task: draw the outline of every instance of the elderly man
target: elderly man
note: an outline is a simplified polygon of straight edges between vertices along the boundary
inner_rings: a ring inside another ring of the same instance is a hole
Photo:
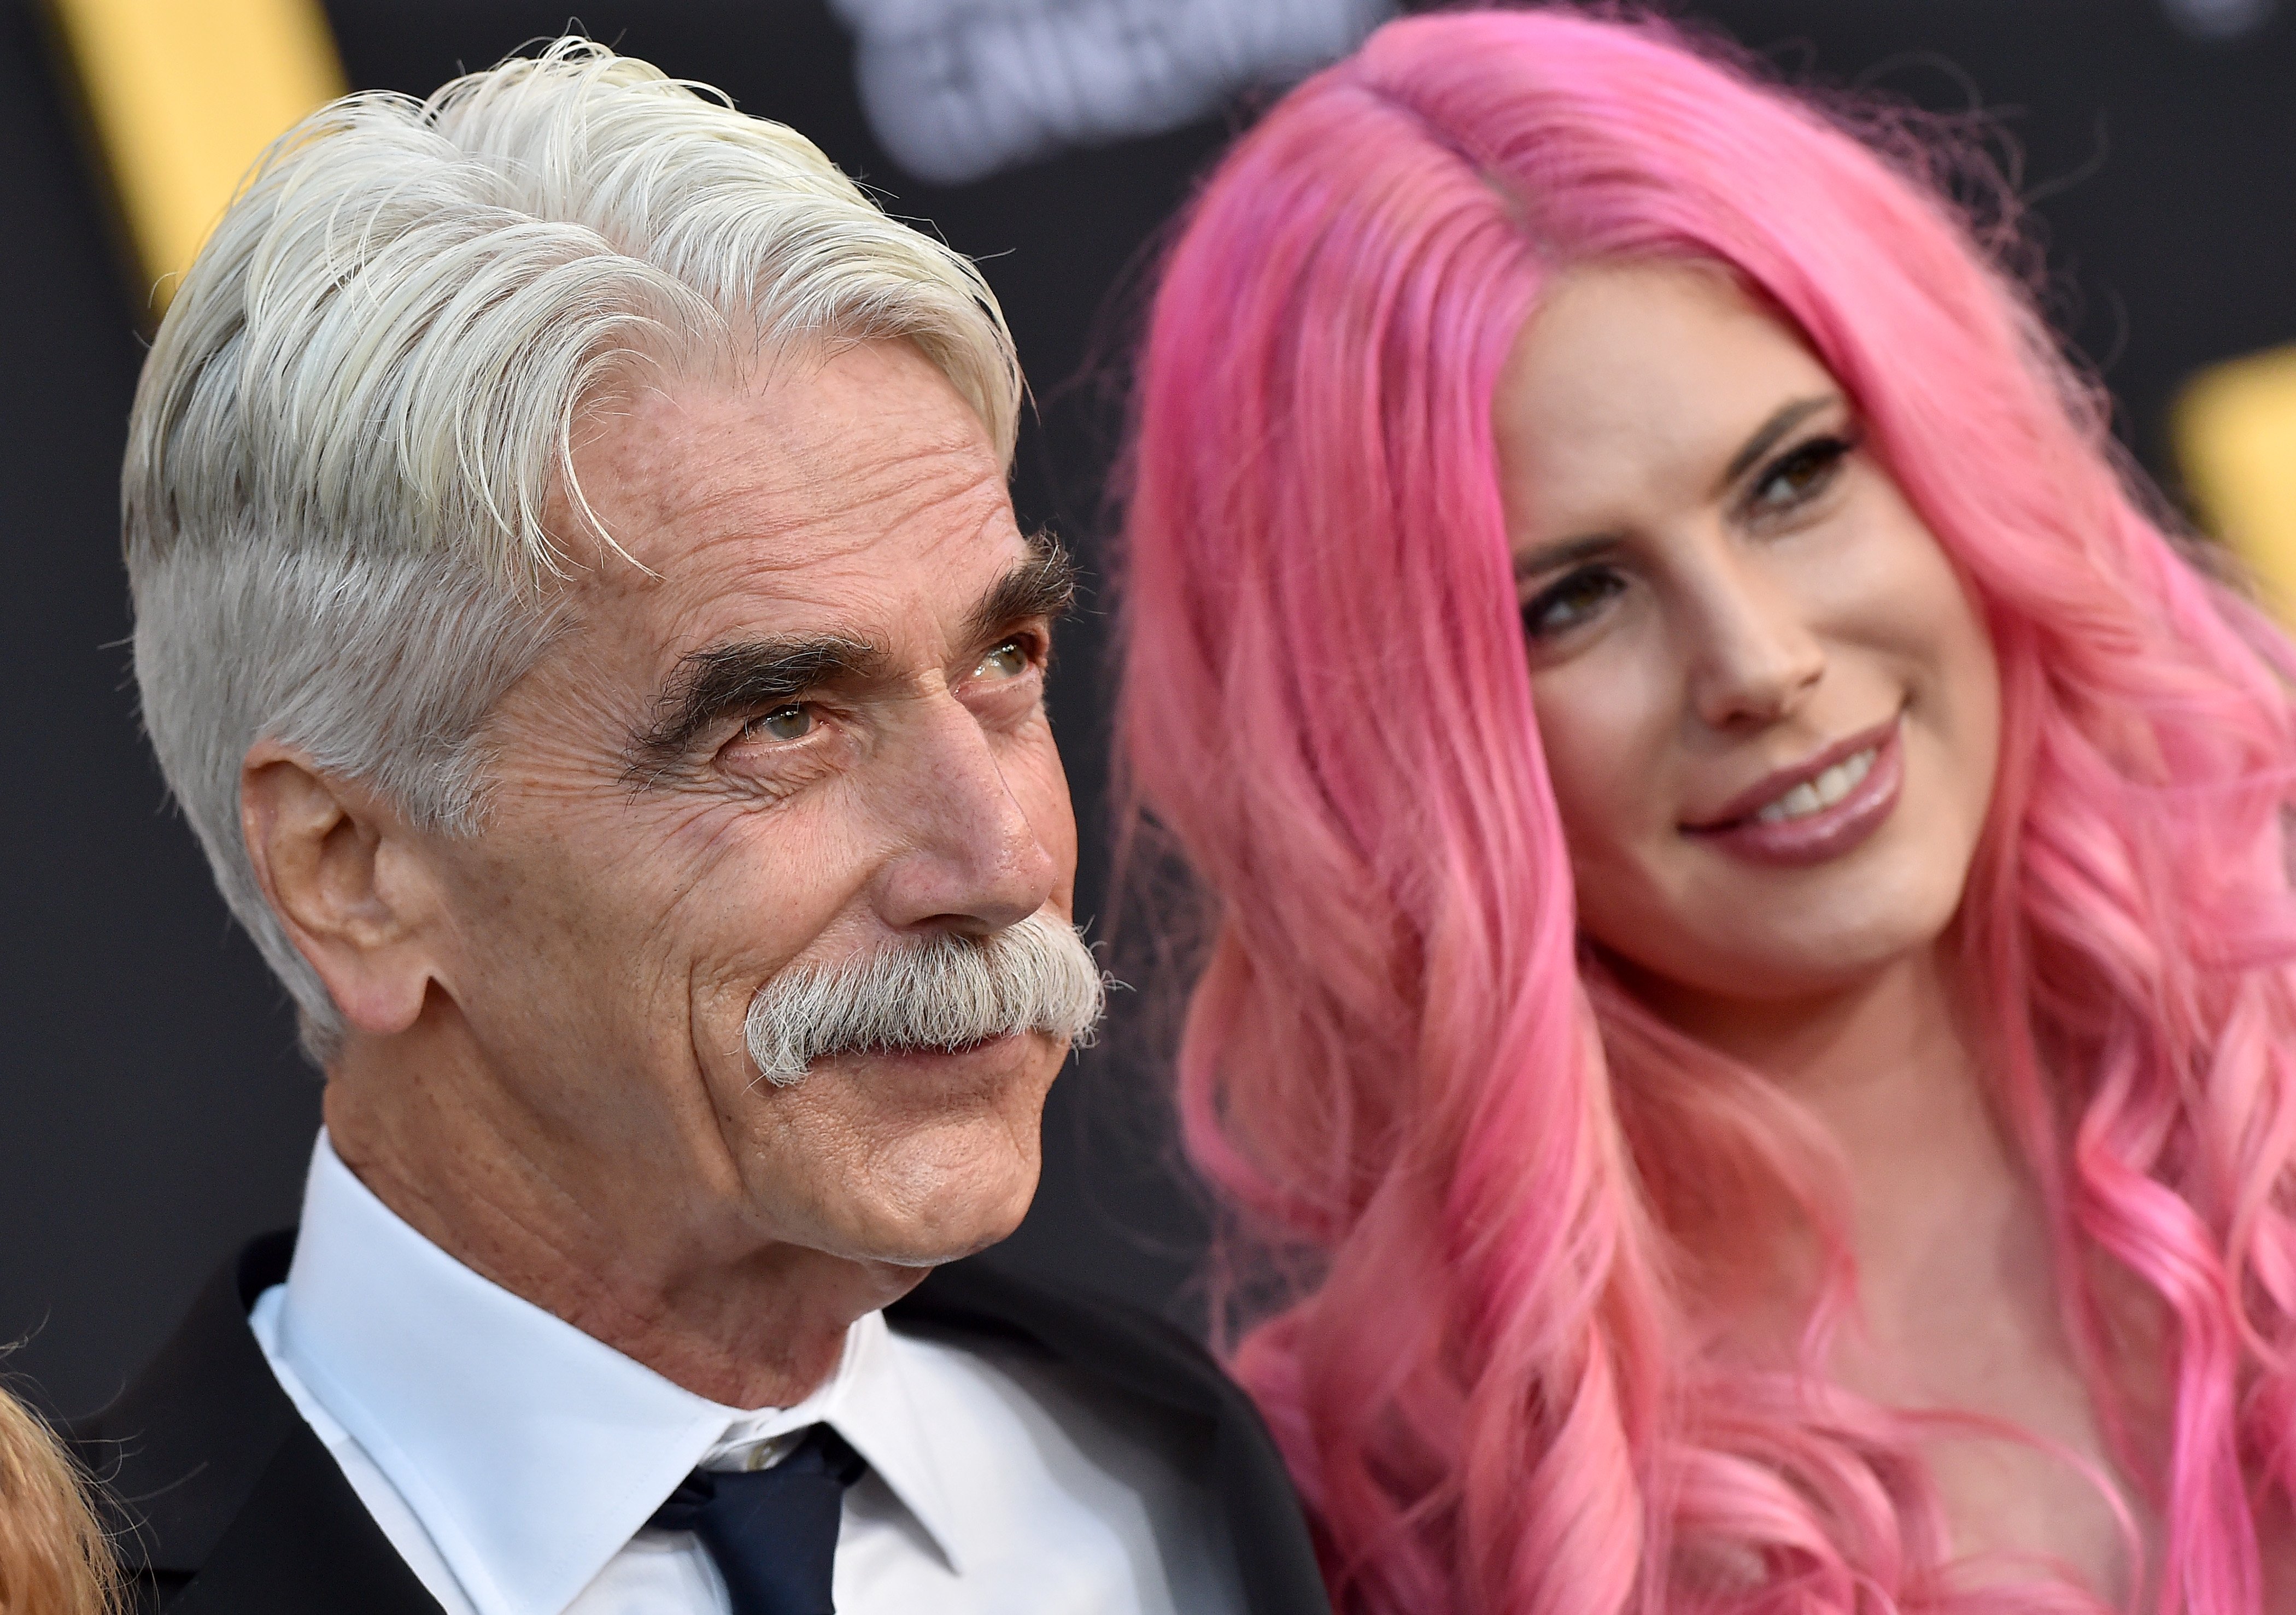
[[[228,899],[292,995],[328,1084],[299,1233],[257,1242],[208,1291],[151,1371],[80,1435],[134,1519],[123,1540],[146,1606],[203,1611],[467,1611],[493,1615],[929,1611],[1323,1610],[1311,1546],[1264,1431],[1206,1359],[1154,1321],[959,1264],[1014,1227],[1035,1189],[1044,1093],[1099,1011],[1101,977],[1070,921],[1075,828],[1042,697],[1054,625],[1071,591],[1062,551],[1017,529],[1004,489],[1020,382],[1002,318],[969,263],[881,214],[808,143],[583,41],[451,84],[430,102],[357,96],[316,115],[274,152],[184,279],[145,365],[124,480],[138,678],[152,742]]]

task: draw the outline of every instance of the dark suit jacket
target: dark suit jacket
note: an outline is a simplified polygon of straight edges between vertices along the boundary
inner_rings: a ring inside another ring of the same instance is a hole
[[[121,1511],[119,1544],[141,1610],[179,1615],[439,1615],[439,1607],[391,1546],[324,1447],[279,1387],[246,1321],[256,1297],[286,1275],[294,1236],[283,1233],[258,1239],[206,1287],[180,1327],[139,1380],[111,1407],[74,1429],[72,1439]],[[1040,1353],[1116,1391],[1152,1403],[1204,1435],[1202,1485],[1226,1513],[1250,1606],[1256,1615],[1330,1615],[1300,1505],[1267,1433],[1250,1405],[1193,1342],[1154,1316],[1106,1301],[1066,1295],[1023,1281],[975,1258],[937,1270],[888,1315],[899,1327]]]

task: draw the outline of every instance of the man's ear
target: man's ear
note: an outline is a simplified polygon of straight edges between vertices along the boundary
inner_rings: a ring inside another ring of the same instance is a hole
[[[258,882],[294,945],[320,977],[349,1028],[383,1037],[405,1030],[420,1016],[429,984],[437,975],[433,949],[439,932],[436,886],[410,825],[386,800],[356,783],[323,772],[304,754],[265,739],[252,746],[242,765],[241,800],[242,832]]]

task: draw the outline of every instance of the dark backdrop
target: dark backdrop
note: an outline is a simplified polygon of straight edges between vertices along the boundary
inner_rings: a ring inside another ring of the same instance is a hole
[[[139,354],[132,293],[29,0],[0,4],[0,905],[8,963],[0,988],[0,1340],[27,1338],[12,1363],[64,1412],[90,1410],[154,1347],[199,1280],[247,1234],[291,1220],[317,1110],[316,1079],[294,1054],[291,1019],[251,949],[234,930],[137,736],[127,674],[125,591],[116,556],[115,469]],[[2023,186],[2049,249],[2053,307],[2123,400],[2122,431],[2155,473],[2168,474],[2165,412],[2178,381],[2203,363],[2296,339],[2296,18],[2283,14],[2238,39],[2209,42],[2172,26],[2156,0],[1712,0],[1696,10],[1805,78],[1874,86],[1951,111],[1981,103],[2023,148]],[[821,0],[620,0],[581,10],[588,32],[800,127],[906,216],[929,219],[984,266],[1004,302],[1041,406],[1024,439],[1016,490],[1024,520],[1052,522],[1095,564],[1103,557],[1102,493],[1133,286],[1158,229],[1244,109],[1157,136],[1060,156],[965,186],[937,189],[905,176],[873,139],[851,83],[851,45]],[[1171,1163],[1152,1041],[1139,1034],[1083,1057],[1054,1094],[1044,1191],[1012,1251],[1039,1271],[1187,1314],[1204,1217]],[[568,22],[562,0],[334,0],[328,7],[353,83],[420,92]],[[1088,611],[1067,639],[1054,706],[1086,836],[1079,911],[1104,906],[1104,742],[1097,668],[1105,623]]]

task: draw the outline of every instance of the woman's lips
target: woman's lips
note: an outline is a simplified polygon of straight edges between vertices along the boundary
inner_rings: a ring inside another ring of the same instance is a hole
[[[1840,857],[1869,838],[1895,810],[1904,778],[1898,723],[1895,719],[1880,729],[1852,738],[1795,769],[1766,781],[1728,805],[1722,815],[1704,824],[1684,826],[1684,832],[1742,859],[1769,865],[1806,866]]]

